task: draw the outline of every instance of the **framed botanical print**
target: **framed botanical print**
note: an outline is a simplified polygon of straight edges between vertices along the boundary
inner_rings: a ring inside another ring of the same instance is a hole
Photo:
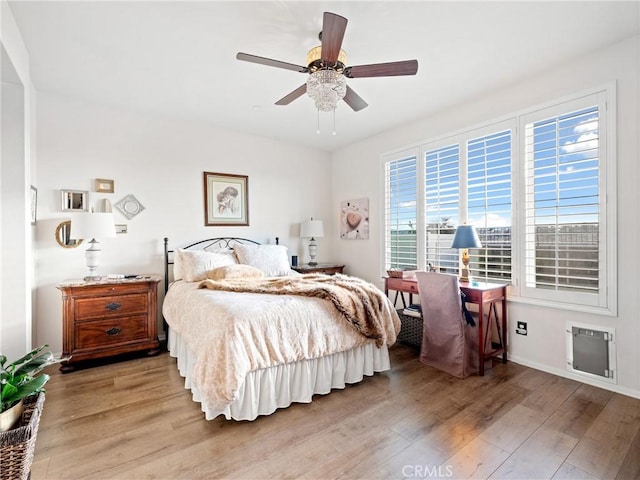
[[[207,172],[203,172],[204,190],[205,226],[249,226],[248,198],[248,176],[221,173]]]

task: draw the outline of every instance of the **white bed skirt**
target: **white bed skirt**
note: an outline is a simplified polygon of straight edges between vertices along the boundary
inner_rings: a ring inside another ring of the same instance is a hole
[[[346,385],[360,382],[365,375],[371,376],[376,372],[390,370],[389,352],[386,345],[379,349],[372,342],[350,350],[315,359],[305,360],[250,372],[241,386],[236,399],[222,411],[212,410],[206,403],[198,389],[191,381],[194,359],[188,348],[177,333],[169,329],[168,338],[168,349],[171,356],[177,358],[178,371],[185,379],[185,388],[191,390],[193,400],[199,402],[207,420],[211,420],[222,414],[228,419],[241,420],[253,420],[259,416],[272,414],[277,408],[284,408],[293,403],[311,403],[313,394],[327,394],[333,389],[343,389]]]

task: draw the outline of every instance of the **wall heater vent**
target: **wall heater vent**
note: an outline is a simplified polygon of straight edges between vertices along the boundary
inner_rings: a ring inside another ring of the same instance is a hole
[[[567,369],[577,374],[617,384],[615,345],[615,329],[570,323],[567,326]]]

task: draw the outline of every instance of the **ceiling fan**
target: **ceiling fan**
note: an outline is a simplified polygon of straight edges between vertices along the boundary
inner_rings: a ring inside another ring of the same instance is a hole
[[[341,48],[347,24],[347,19],[334,13],[324,12],[322,30],[318,36],[322,44],[310,50],[307,55],[307,66],[302,66],[245,53],[239,52],[235,58],[245,61],[309,74],[308,81],[281,99],[277,101],[275,105],[286,105],[306,93],[314,100],[319,111],[335,111],[338,101],[342,99],[355,111],[361,110],[369,105],[352,89],[346,85],[346,78],[355,78],[416,75],[418,67],[418,60],[410,60],[376,64],[353,66],[347,66],[346,54]]]

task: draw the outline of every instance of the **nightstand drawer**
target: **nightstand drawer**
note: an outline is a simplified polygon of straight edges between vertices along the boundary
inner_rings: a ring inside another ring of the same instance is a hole
[[[75,317],[76,321],[80,321],[95,318],[105,317],[117,315],[117,316],[139,314],[146,314],[149,308],[148,301],[148,295],[140,293],[138,294],[118,295],[88,298],[78,298],[75,302]]]
[[[145,315],[140,316],[114,319],[79,323],[75,325],[75,348],[80,349],[100,347],[117,343],[122,343],[146,338],[148,336],[147,319]]]

